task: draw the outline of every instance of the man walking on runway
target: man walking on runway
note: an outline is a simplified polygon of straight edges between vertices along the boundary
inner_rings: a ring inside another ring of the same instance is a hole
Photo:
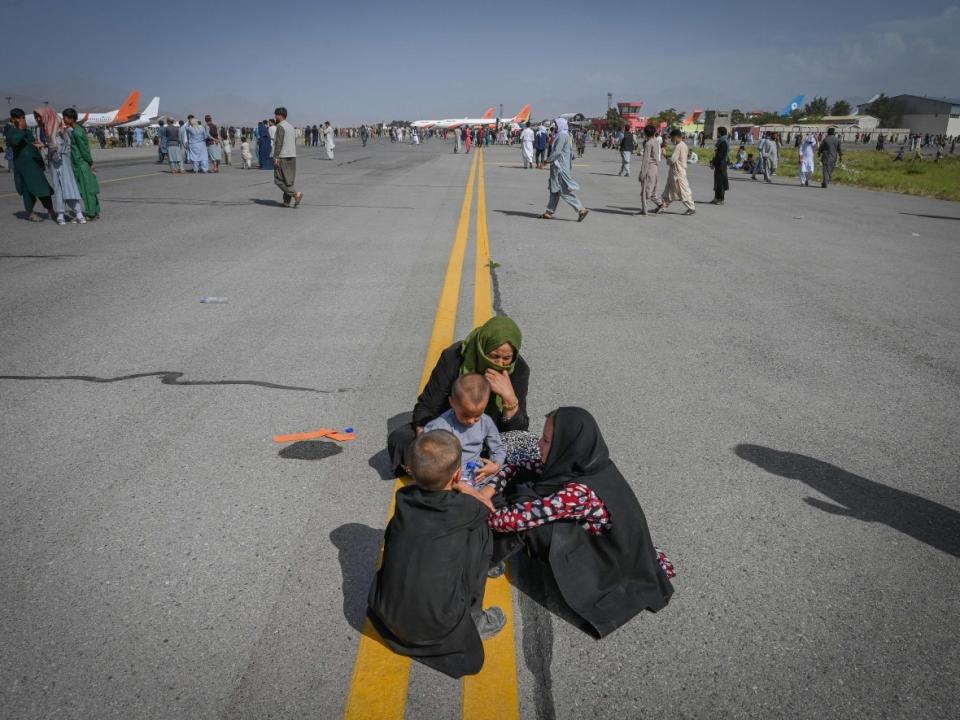
[[[281,190],[283,194],[283,207],[291,207],[290,202],[294,200],[293,208],[299,206],[302,199],[302,192],[298,192],[295,187],[296,167],[296,139],[294,127],[287,121],[287,109],[279,106],[275,111],[275,119],[277,123],[277,129],[273,148],[274,170],[274,182]]]
[[[820,145],[819,152],[821,159],[822,173],[823,179],[822,184],[822,188],[827,188],[829,184],[833,171],[838,161],[842,161],[842,150],[840,141],[835,132],[835,128],[829,127],[827,133],[827,137],[823,139]]]
[[[635,150],[635,143],[633,134],[630,129],[625,129],[619,147],[622,159],[620,171],[617,176],[630,176],[630,165],[631,157]]]
[[[652,203],[654,207],[658,207],[660,202],[656,195],[658,180],[659,164],[661,157],[661,148],[654,126],[648,124],[643,129],[644,137],[641,155],[639,175],[639,180],[641,184],[641,215],[647,215],[647,202]]]

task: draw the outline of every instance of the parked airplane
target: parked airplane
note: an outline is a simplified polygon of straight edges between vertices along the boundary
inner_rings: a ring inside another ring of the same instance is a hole
[[[154,124],[159,116],[159,107],[160,97],[154,97],[144,110],[134,120],[120,124],[119,127],[129,128],[142,127],[146,127]]]
[[[78,122],[86,126],[106,126],[124,122],[139,115],[137,110],[141,93],[135,89],[118,109],[107,112],[91,112],[79,113]],[[36,122],[32,112],[26,115],[28,127],[36,127]]]
[[[452,122],[452,120],[448,119],[446,120],[418,120],[411,123],[412,127],[419,128],[430,128],[442,122]],[[486,119],[491,119],[495,118],[495,109],[491,106],[482,117]]]
[[[441,129],[453,129],[458,128],[464,125],[471,126],[485,125],[490,126],[496,125],[497,121],[495,118],[465,118],[445,120],[437,123],[435,126]],[[500,120],[501,124],[515,128],[528,120],[531,112],[531,104],[526,104],[517,115],[512,118]]]
[[[692,125],[696,125],[700,123],[700,119],[703,112],[703,109],[693,109],[685,118],[682,124],[686,126]]]
[[[786,106],[783,109],[780,114],[782,116],[787,116],[793,113],[793,112],[801,109],[805,95],[798,95]]]

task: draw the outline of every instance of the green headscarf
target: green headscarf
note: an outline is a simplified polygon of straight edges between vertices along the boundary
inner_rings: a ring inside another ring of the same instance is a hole
[[[474,372],[484,373],[488,369],[499,371],[506,370],[508,374],[513,374],[521,347],[522,337],[520,329],[513,320],[505,316],[495,316],[479,327],[473,330],[461,344],[461,352],[463,360],[460,370],[461,375]],[[492,362],[486,355],[505,343],[509,343],[514,348],[514,362],[505,367]],[[502,412],[503,403],[499,396],[491,393],[491,406],[495,400],[496,408]]]

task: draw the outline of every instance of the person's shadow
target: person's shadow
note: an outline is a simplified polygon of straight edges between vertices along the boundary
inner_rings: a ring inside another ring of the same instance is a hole
[[[366,615],[368,593],[377,569],[383,532],[359,523],[347,523],[336,528],[330,534],[330,540],[338,549],[338,558],[341,569],[343,600],[343,613],[350,625],[359,632],[363,632]]]
[[[390,456],[385,446],[368,459],[368,465],[377,472],[381,480],[391,480],[395,479],[394,469],[390,461]],[[402,425],[410,424],[412,420],[412,411],[408,411],[396,414],[388,419],[386,425],[386,437]]]
[[[803,455],[750,444],[739,444],[733,449],[737,455],[773,474],[803,482],[818,492],[829,497],[839,504],[833,504],[810,497],[803,499],[807,504],[829,513],[853,518],[867,522],[879,522],[956,557],[960,557],[960,512],[930,500],[851,473],[829,463]]]

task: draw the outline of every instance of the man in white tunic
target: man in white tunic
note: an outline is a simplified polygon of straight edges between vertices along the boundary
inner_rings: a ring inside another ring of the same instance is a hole
[[[800,181],[802,186],[808,186],[811,178],[815,170],[815,154],[817,144],[813,134],[807,134],[804,138],[801,144],[799,154],[799,160],[800,166],[799,171]]]
[[[334,131],[329,121],[325,121],[323,129],[324,143],[328,159],[333,160],[334,158],[334,150],[335,146],[334,137]]]
[[[524,168],[534,168],[534,148],[533,146],[535,134],[528,121],[520,135],[523,165]]]
[[[667,160],[669,170],[665,188],[662,197],[662,204],[653,210],[652,214],[659,214],[667,208],[672,201],[680,200],[687,208],[685,215],[694,215],[696,211],[686,173],[686,169],[689,153],[688,147],[683,141],[683,133],[678,129],[673,129],[670,133],[670,139],[675,145],[674,151]]]

